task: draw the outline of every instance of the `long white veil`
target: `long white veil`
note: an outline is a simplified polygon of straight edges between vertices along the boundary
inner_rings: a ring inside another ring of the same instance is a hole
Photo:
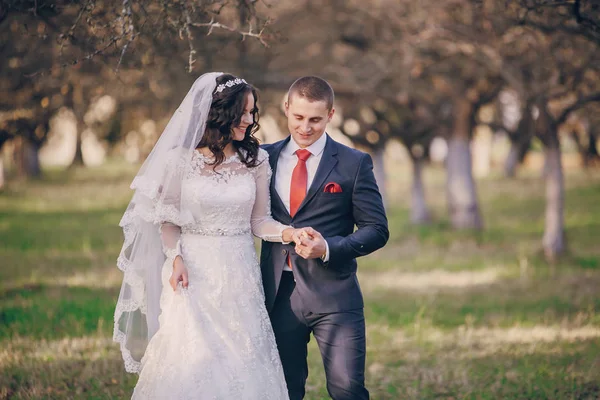
[[[119,343],[127,372],[138,373],[140,369],[140,362],[150,338],[155,334],[158,328],[158,318],[160,314],[161,274],[160,270],[166,259],[162,246],[159,229],[161,222],[169,222],[179,226],[184,226],[193,222],[190,211],[181,207],[180,196],[181,181],[191,167],[191,158],[204,133],[217,77],[223,73],[214,72],[202,75],[195,81],[190,90],[170,120],[156,144],[131,184],[134,194],[119,224],[123,228],[125,240],[116,265],[125,273],[121,289],[115,310],[113,340]]]

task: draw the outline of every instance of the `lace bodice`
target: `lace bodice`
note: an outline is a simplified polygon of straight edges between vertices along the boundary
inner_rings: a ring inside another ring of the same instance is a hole
[[[165,197],[166,209],[162,211],[161,234],[165,253],[170,259],[180,254],[179,241],[181,233],[187,233],[211,236],[232,236],[252,233],[266,241],[282,241],[282,231],[288,227],[271,219],[269,186],[272,173],[269,165],[267,152],[261,149],[258,156],[259,165],[250,169],[241,162],[238,155],[231,156],[216,168],[211,165],[213,160],[195,151],[191,160],[191,168],[187,168],[183,165],[178,165],[176,169],[182,173],[181,179],[172,179],[182,187],[169,187]]]

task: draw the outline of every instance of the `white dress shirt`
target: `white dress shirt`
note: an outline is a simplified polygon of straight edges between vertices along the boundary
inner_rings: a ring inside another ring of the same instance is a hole
[[[297,164],[298,158],[294,152],[302,148],[291,137],[289,142],[282,150],[278,159],[275,181],[275,188],[284,205],[289,214],[290,208],[290,189],[293,170]],[[327,139],[327,135],[325,133],[311,145],[304,149],[310,151],[311,155],[306,162],[307,171],[308,175],[307,180],[307,193],[314,179],[315,175],[323,154]],[[326,263],[329,259],[329,249],[326,241],[326,251],[324,259]],[[291,271],[287,263],[283,270]]]

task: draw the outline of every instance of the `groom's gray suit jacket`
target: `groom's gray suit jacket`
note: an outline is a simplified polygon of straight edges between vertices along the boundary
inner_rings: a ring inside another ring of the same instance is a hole
[[[294,245],[262,241],[261,267],[267,310],[272,311],[283,270],[289,253],[292,261],[296,290],[306,310],[317,314],[339,312],[364,307],[362,295],[356,275],[357,267],[356,258],[370,253],[384,246],[389,237],[388,225],[382,200],[374,177],[371,157],[367,154],[340,144],[327,135],[327,142],[313,181],[304,199],[293,219],[286,209],[275,188],[276,173],[279,154],[291,138],[263,147],[268,153],[273,174],[270,187],[272,216],[278,221],[298,228],[310,226],[322,234],[329,246],[329,261],[325,264],[319,259],[304,260],[294,252]],[[325,193],[325,186],[331,182],[340,184],[342,193]]]

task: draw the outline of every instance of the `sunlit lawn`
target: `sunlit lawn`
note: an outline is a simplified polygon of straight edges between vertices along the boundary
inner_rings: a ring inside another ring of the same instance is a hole
[[[444,207],[443,172],[431,168],[426,174],[427,193],[437,221],[430,227],[419,228],[408,225],[408,171],[403,169],[390,174],[389,216],[392,236],[387,247],[360,262],[360,278],[367,303],[368,343],[367,378],[373,399],[600,399],[600,172],[567,173],[566,220],[569,253],[552,267],[543,262],[540,251],[544,212],[543,183],[534,173],[513,181],[494,176],[479,181],[479,192],[486,230],[481,234],[453,232],[448,226]],[[122,276],[114,264],[123,236],[117,224],[131,194],[127,187],[135,169],[113,162],[101,169],[49,172],[46,181],[11,185],[0,197],[0,398],[30,399],[107,398],[128,398],[137,378],[124,372],[118,347],[111,342],[113,310]],[[317,347],[311,341],[307,400],[328,399]]]

